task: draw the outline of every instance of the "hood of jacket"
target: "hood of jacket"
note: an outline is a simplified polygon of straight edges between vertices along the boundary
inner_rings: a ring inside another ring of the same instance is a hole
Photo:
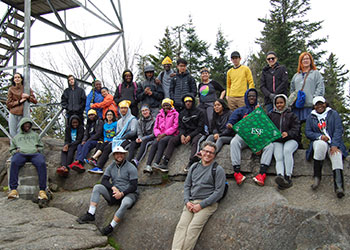
[[[25,123],[29,122],[31,125],[31,127],[29,131],[28,131],[29,133],[32,129],[32,127],[33,123],[31,119],[27,117],[24,117],[20,120],[19,125],[21,133],[25,133],[24,132],[22,129],[22,125]]]
[[[184,102],[185,97],[191,97],[193,100],[191,110],[195,109],[196,107],[196,100],[194,96],[190,93],[187,94],[182,97],[182,102],[184,106],[185,107],[186,107],[185,104],[185,100]]]
[[[258,103],[258,93],[256,89],[252,88],[251,88],[249,89],[245,92],[244,99],[246,106],[246,107],[250,108],[253,107],[253,110]],[[252,91],[256,93],[256,98],[257,96],[255,103],[252,105],[249,104],[248,97],[248,93]]]
[[[279,94],[274,97],[273,106],[273,111],[278,113],[282,113],[286,111],[288,108],[287,101],[288,99],[286,95],[282,94]],[[283,110],[282,111],[278,110],[276,106],[276,102],[277,98],[279,98],[280,97],[284,99],[286,104]]]
[[[126,114],[123,116],[120,112],[120,119],[118,121],[118,125],[116,126],[123,128],[127,121],[132,117],[134,116],[131,113],[131,111],[129,107],[128,110]]]
[[[74,119],[78,120],[79,123],[78,128],[81,124],[81,121],[78,115],[72,115],[69,119],[69,123],[68,123],[71,128],[72,126],[72,120]]]

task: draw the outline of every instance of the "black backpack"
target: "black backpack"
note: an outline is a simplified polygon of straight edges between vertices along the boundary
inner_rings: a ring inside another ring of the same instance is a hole
[[[212,170],[212,175],[214,182],[214,187],[215,185],[216,169],[217,169],[218,163],[215,161],[213,164],[212,168],[211,172]],[[222,196],[217,202],[219,202],[226,196],[228,189],[229,185],[228,187],[228,183],[226,180],[225,185],[224,192]],[[198,163],[194,165],[193,168],[192,173],[194,169],[198,166],[199,162],[196,162]]]

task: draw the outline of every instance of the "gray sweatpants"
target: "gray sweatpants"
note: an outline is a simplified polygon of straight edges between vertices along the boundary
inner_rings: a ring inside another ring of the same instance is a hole
[[[247,145],[241,137],[237,134],[236,134],[230,143],[230,153],[232,164],[233,166],[237,166],[241,164],[241,151],[242,149],[247,147]],[[263,152],[260,161],[260,163],[268,166],[270,165],[273,153],[273,144],[271,143],[269,144],[263,148]]]
[[[127,209],[131,207],[136,201],[137,197],[135,193],[132,193],[128,194],[123,198],[119,207],[115,214],[116,218],[122,219]],[[113,196],[112,198],[108,190],[105,186],[101,184],[98,184],[94,186],[91,197],[90,202],[93,202],[98,203],[101,195],[104,197],[107,202],[111,203]]]
[[[216,143],[217,148],[217,152],[219,152],[222,148],[224,144],[230,144],[230,142],[232,139],[232,137],[230,136],[219,136],[218,140],[216,142],[214,139],[214,135],[210,134],[206,140],[207,141],[211,141]]]
[[[342,171],[343,167],[342,155],[341,151],[332,155],[330,153],[330,145],[322,140],[315,140],[313,143],[313,149],[314,153],[313,158],[314,160],[318,160],[320,161],[325,159],[328,152],[328,155],[331,161],[332,169],[333,170],[337,169],[341,169]]]
[[[298,144],[296,140],[289,140],[284,143],[276,142],[273,143],[274,147],[274,155],[276,162],[276,173],[283,176],[286,174],[288,176],[292,176],[292,174],[294,163],[293,155],[296,150],[297,150],[298,146]]]

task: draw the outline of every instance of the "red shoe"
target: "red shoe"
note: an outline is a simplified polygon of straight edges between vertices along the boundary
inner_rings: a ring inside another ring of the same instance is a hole
[[[78,173],[82,173],[85,172],[85,169],[82,164],[78,163],[72,166],[73,171],[74,170],[78,172]]]
[[[256,182],[255,183],[261,186],[264,186],[264,183],[266,178],[266,174],[265,173],[263,174],[259,174],[255,177],[252,179]]]
[[[246,178],[246,177],[239,172],[238,173],[234,173],[234,177],[236,181],[237,185],[239,185],[239,186],[243,183]]]
[[[69,173],[69,171],[67,167],[63,166],[59,167],[58,167],[56,171],[57,174],[62,177],[67,177]]]
[[[75,161],[68,166],[71,170],[73,166],[79,164],[79,161]]]

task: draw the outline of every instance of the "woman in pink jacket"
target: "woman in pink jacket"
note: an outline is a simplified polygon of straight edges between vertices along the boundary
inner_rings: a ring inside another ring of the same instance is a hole
[[[152,169],[151,164],[155,156],[154,166],[158,166],[163,154],[166,147],[168,143],[171,138],[179,133],[178,128],[178,121],[179,113],[175,109],[173,105],[173,100],[169,99],[170,98],[165,98],[162,102],[162,108],[157,115],[156,120],[154,126],[153,132],[156,138],[153,142],[147,161],[147,164],[144,169],[144,173],[152,173]]]

